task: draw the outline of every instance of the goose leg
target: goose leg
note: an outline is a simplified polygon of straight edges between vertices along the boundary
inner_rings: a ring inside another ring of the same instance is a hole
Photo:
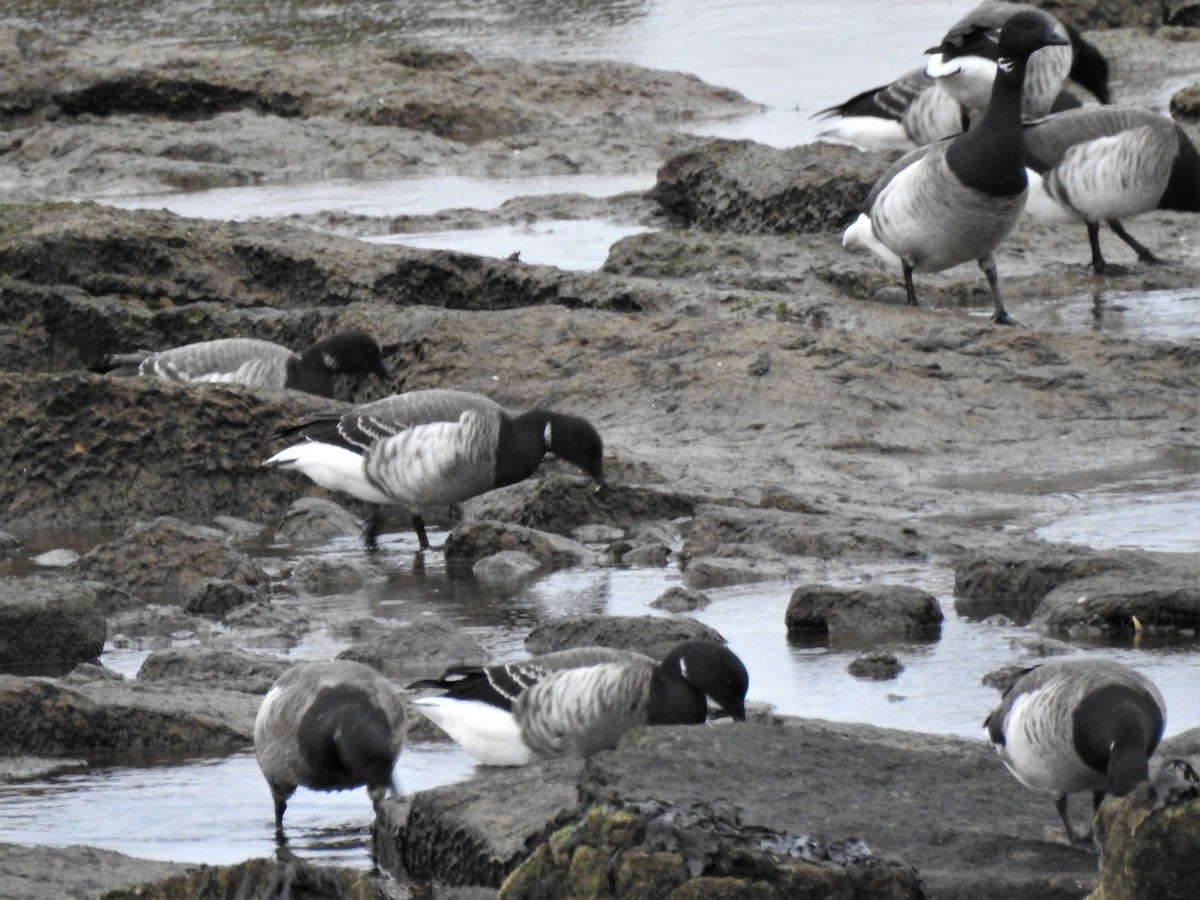
[[[913,268],[908,262],[902,262],[907,301],[907,305],[912,306],[918,306],[913,280]]]
[[[993,257],[989,256],[979,260],[978,264],[984,273],[993,297],[994,311],[991,320],[995,324],[1015,326],[1020,324],[1010,317],[1003,305],[1000,292],[998,275],[995,261]]]
[[[1091,263],[1094,273],[1098,275],[1119,275],[1127,271],[1123,266],[1106,263],[1099,245],[1099,236],[1100,226],[1098,222],[1087,221],[1086,225],[1092,257]]]
[[[1167,263],[1130,235],[1125,229],[1119,220],[1106,220],[1110,228],[1116,235],[1137,253],[1140,263],[1152,265],[1166,265]]]
[[[423,519],[419,513],[414,513],[411,520],[419,541],[419,546],[421,551],[426,551],[431,549],[427,536]]]
[[[1078,834],[1071,823],[1067,807],[1067,794],[1055,796],[1055,807],[1065,827],[1070,844],[1091,853],[1098,853],[1098,849],[1090,829],[1085,835]],[[1100,796],[1104,796],[1101,791]]]
[[[364,532],[364,540],[365,548],[370,552],[375,552],[378,548],[377,540],[379,535],[382,531],[383,525],[383,517],[381,512],[378,508],[374,508],[368,518]]]

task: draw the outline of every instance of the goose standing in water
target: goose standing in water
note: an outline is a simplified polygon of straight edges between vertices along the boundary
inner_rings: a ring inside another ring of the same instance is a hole
[[[1200,212],[1200,154],[1180,126],[1169,118],[1146,110],[1122,107],[1105,107],[1066,111],[1027,125],[1024,135],[1030,184],[1029,211],[1035,217],[1059,221],[1085,221],[1095,273],[1112,275],[1123,268],[1106,263],[1099,244],[1100,221],[1107,222],[1112,231],[1136,252],[1141,263],[1162,263],[1156,255],[1126,232],[1120,220],[1156,209]]]
[[[1026,787],[1052,795],[1071,844],[1095,850],[1091,829],[1082,836],[1072,827],[1067,808],[1067,796],[1078,791],[1093,791],[1093,814],[1107,792],[1120,796],[1149,778],[1148,762],[1164,732],[1166,712],[1162,694],[1148,678],[1113,660],[1089,657],[1069,657],[1050,660],[1023,673],[1008,690],[984,723],[990,738],[1009,771]]]
[[[978,124],[950,141],[919,148],[902,157],[877,182],[864,203],[862,212],[843,234],[845,247],[864,247],[902,269],[908,305],[917,305],[912,273],[941,271],[974,258],[985,273],[994,301],[993,322],[1014,325],[1003,306],[993,253],[1014,228],[1024,207],[1027,191],[1020,107],[1027,59],[1039,48],[1067,43],[1052,29],[1049,18],[1037,11],[1024,11],[1010,18],[1000,31],[999,57],[991,100]]]
[[[283,817],[288,800],[299,785],[325,792],[366,786],[374,804],[390,790],[396,790],[392,773],[405,736],[404,700],[386,679],[369,667],[346,659],[298,664],[284,673],[266,695],[255,720],[254,739],[256,758],[273,796],[277,839],[283,839]]]
[[[437,389],[399,394],[367,404],[318,415],[272,436],[305,438],[264,461],[266,467],[298,470],[323,487],[348,494],[377,505],[399,505],[408,509],[422,550],[430,549],[421,510],[459,503],[494,489],[517,483],[533,475],[547,451],[578,466],[600,486],[605,485],[602,439],[591,424],[579,417],[537,409],[513,417],[488,397],[460,391]],[[381,524],[378,513],[370,521],[366,535],[367,547],[374,548]]]
[[[625,731],[643,725],[704,723],[710,698],[737,721],[744,721],[749,677],[740,659],[724,645],[710,641],[689,641],[674,648],[661,663],[640,653],[601,647],[574,648],[501,665],[449,669],[441,678],[416,682],[408,688],[443,688],[446,694],[416,699],[415,707],[444,731],[473,757],[485,765],[520,766],[538,759],[566,756],[585,756],[614,746]]]
[[[228,338],[190,344],[163,351],[143,350],[109,356],[110,376],[154,376],[167,380],[187,383],[202,382],[235,383],[256,387],[289,388],[327,397],[333,397],[333,374],[375,374],[382,378],[391,378],[376,340],[361,331],[344,331],[317,342],[302,355],[274,342],[248,338]]]

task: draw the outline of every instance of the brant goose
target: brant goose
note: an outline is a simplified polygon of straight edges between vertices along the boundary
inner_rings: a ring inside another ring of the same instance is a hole
[[[1078,30],[1064,25],[1052,16],[1032,5],[988,1],[973,9],[949,30],[940,44],[925,51],[930,55],[924,70],[966,110],[982,111],[989,102],[1000,54],[999,35],[1004,24],[1016,14],[1029,13],[1041,16],[1063,41],[1037,50],[1028,60],[1021,106],[1023,119],[1030,120],[1049,114],[1068,76],[1093,94],[1102,103],[1109,103],[1108,64],[1102,53],[1082,37]]]
[[[709,697],[737,721],[744,721],[748,675],[742,661],[724,645],[709,641],[688,641],[674,648],[661,663],[636,652],[600,647],[573,648],[502,665],[451,668],[440,678],[416,682],[408,688],[442,687],[447,693],[414,701],[418,710],[441,728],[474,758],[485,765],[518,766],[543,758],[588,755],[614,746],[625,731],[644,724],[702,724],[707,718]]]
[[[1093,814],[1106,793],[1122,795],[1149,777],[1148,762],[1163,733],[1166,713],[1163,698],[1155,685],[1144,676],[1122,664],[1105,658],[1069,657],[1047,661],[1022,673],[984,723],[990,738],[1008,769],[1026,787],[1055,796],[1055,805],[1072,845],[1095,850],[1091,829],[1082,836],[1075,831],[1068,816],[1067,794],[1093,790]]]
[[[1151,251],[1127,233],[1119,220],[1154,209],[1200,212],[1200,153],[1179,125],[1167,117],[1146,110],[1121,107],[1069,110],[1026,125],[1024,138],[1030,177],[1029,211],[1033,216],[1061,221],[1085,221],[1091,250],[1093,270],[1098,274],[1121,272],[1122,267],[1106,263],[1099,245],[1100,221],[1106,221],[1113,232],[1134,250],[1142,263],[1161,263]]]
[[[1027,189],[1019,112],[1027,57],[1039,48],[1067,43],[1051,29],[1048,18],[1038,11],[1025,11],[1011,17],[1000,32],[998,63],[992,97],[978,125],[949,141],[918,148],[898,160],[872,188],[856,221],[844,231],[843,245],[870,249],[886,261],[902,266],[908,305],[917,305],[912,273],[940,271],[975,258],[987,277],[994,304],[993,321],[999,324],[1015,324],[1003,307],[993,253],[1015,226],[1024,207]]]
[[[889,84],[867,90],[839,104],[818,111],[813,116],[836,120],[818,137],[852,144],[866,150],[910,149],[950,137],[962,132],[972,117],[976,118],[986,104],[994,77],[998,31],[1004,20],[1003,10],[993,10],[995,24],[977,51],[987,58],[974,68],[982,71],[981,105],[974,109],[964,108],[946,88],[946,84],[931,77],[924,66],[912,70]],[[1062,27],[1071,42],[1071,67],[1067,76],[1087,89],[1102,103],[1110,102],[1107,59],[1070,24]],[[1080,99],[1070,91],[1058,90],[1047,112],[1056,112],[1082,106]],[[1034,7],[1003,3],[1012,13]],[[1030,60],[1030,66],[1036,65],[1046,51],[1039,51]],[[1026,91],[1031,82],[1027,74]]]
[[[430,549],[421,510],[454,504],[531,477],[548,451],[582,468],[599,486],[605,485],[602,439],[591,424],[579,417],[537,409],[513,417],[488,397],[456,390],[434,389],[399,394],[371,403],[314,416],[269,438],[305,438],[264,461],[264,466],[298,470],[323,487],[347,493],[376,505],[399,505],[409,509],[422,551]],[[366,535],[367,547],[374,549],[381,523],[378,511],[371,516]]]
[[[274,800],[276,835],[283,838],[282,822],[286,804],[299,785],[327,792],[366,785],[375,804],[390,790],[397,790],[392,774],[405,734],[403,698],[384,677],[365,665],[347,659],[298,664],[284,673],[268,692],[259,709],[254,728],[255,753]]]
[[[230,338],[194,343],[162,351],[140,350],[134,353],[109,356],[110,376],[154,376],[178,382],[221,382],[273,388],[289,388],[327,397],[333,397],[333,374],[375,374],[382,378],[391,378],[376,341],[362,331],[344,331],[317,342],[302,355],[273,342],[247,338]]]

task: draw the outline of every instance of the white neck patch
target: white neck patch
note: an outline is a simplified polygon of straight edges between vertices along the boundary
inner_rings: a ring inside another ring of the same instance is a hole
[[[685,659],[681,657],[679,661],[679,667],[681,676],[687,681],[688,679],[687,667]]]
[[[552,427],[550,422],[547,422],[544,429],[543,438],[544,444],[548,450],[552,447]]]
[[[997,68],[1007,74],[1011,72],[1016,62],[1011,58],[1001,57],[997,59]]]
[[[322,361],[324,366],[331,371],[338,371],[338,363],[335,357],[327,351],[322,351]]]

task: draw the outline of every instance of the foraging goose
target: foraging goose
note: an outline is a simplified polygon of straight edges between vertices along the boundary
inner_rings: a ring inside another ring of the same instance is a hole
[[[282,839],[282,821],[287,802],[299,785],[320,791],[342,790],[366,785],[374,804],[390,790],[396,790],[392,774],[405,734],[403,700],[390,683],[370,667],[346,659],[298,664],[284,673],[265,696],[257,715],[254,730],[255,753],[274,800],[276,835]]]
[[[999,58],[992,97],[978,124],[950,141],[918,148],[898,160],[872,188],[856,221],[844,233],[843,244],[848,247],[865,247],[903,270],[908,305],[918,305],[912,278],[914,272],[937,272],[975,258],[986,276],[994,302],[993,322],[1014,325],[1002,304],[993,253],[1015,226],[1024,207],[1027,190],[1021,135],[1020,106],[1026,61],[1038,48],[1065,43],[1039,11],[1024,11],[1012,17],[1002,28],[999,40]]]
[[[1009,770],[1026,787],[1052,795],[1071,844],[1093,850],[1091,831],[1081,836],[1073,828],[1067,812],[1067,794],[1093,790],[1093,813],[1107,792],[1122,796],[1138,783],[1149,779],[1148,762],[1162,735],[1166,718],[1165,704],[1157,687],[1145,676],[1113,660],[1089,657],[1069,657],[1050,660],[1023,673],[1005,693],[1000,703],[984,722],[994,746]]]
[[[580,467],[600,486],[604,485],[602,439],[591,424],[579,417],[537,409],[513,417],[488,397],[460,391],[437,389],[400,394],[360,406],[319,414],[270,438],[299,436],[306,440],[282,450],[264,462],[267,467],[298,470],[323,487],[348,493],[367,502],[382,505],[396,504],[409,509],[422,551],[430,549],[421,510],[458,503],[491,490],[519,482],[532,475],[548,451]],[[381,522],[377,513],[370,521],[366,535],[367,547],[374,548]]]
[[[1200,212],[1200,154],[1180,126],[1165,116],[1137,108],[1109,107],[1066,111],[1027,125],[1024,136],[1030,184],[1029,212],[1037,217],[1060,221],[1085,221],[1091,250],[1093,269],[1098,275],[1122,270],[1105,262],[1099,243],[1099,224],[1105,220],[1114,233],[1133,249],[1142,263],[1161,263],[1157,256],[1127,233],[1119,220],[1154,209]]]
[[[1005,22],[1018,13],[1033,13],[1044,17],[1057,35],[1065,40],[1038,50],[1029,58],[1022,97],[1022,118],[1028,121],[1049,114],[1068,76],[1090,92],[1102,103],[1109,103],[1108,64],[1103,54],[1072,27],[1066,26],[1036,6],[988,0],[972,10],[949,30],[940,44],[926,51],[929,55],[925,71],[966,110],[983,110],[989,103],[999,55],[999,35]]]
[[[387,379],[392,376],[383,361],[380,348],[374,339],[361,331],[344,331],[317,342],[302,355],[273,342],[247,338],[230,338],[194,343],[162,351],[140,350],[134,353],[109,356],[110,374],[117,376],[153,376],[177,382],[213,382],[234,383],[257,387],[289,388],[327,397],[333,397],[333,374],[374,374]]]
[[[748,674],[740,659],[724,645],[709,641],[688,641],[674,648],[661,663],[639,653],[600,647],[573,648],[501,665],[449,669],[441,678],[416,682],[408,688],[438,687],[447,690],[443,695],[416,699],[415,706],[477,760],[485,765],[518,766],[543,758],[588,755],[614,746],[622,734],[633,727],[650,724],[701,724],[707,719],[709,697],[737,721],[744,721]]]

